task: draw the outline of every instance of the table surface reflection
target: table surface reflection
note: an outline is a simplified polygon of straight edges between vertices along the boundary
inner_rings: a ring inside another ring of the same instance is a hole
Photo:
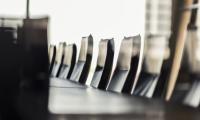
[[[150,99],[139,97],[128,95],[109,92],[104,91],[96,89],[89,87],[80,87],[80,85],[72,85],[77,83],[68,82],[60,80],[58,86],[50,86],[49,99],[49,103],[48,107],[51,114],[49,118],[51,120],[79,119],[105,119],[132,119],[147,120],[151,119],[153,120],[157,119],[162,120],[173,120],[171,119],[178,120],[176,119],[196,120],[200,119],[200,110],[192,108],[187,106],[179,105],[171,103],[168,103],[159,99]],[[60,88],[59,85],[63,85]]]

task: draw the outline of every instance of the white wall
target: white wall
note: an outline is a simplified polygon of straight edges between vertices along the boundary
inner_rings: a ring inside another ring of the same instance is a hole
[[[1,17],[6,16],[13,16],[24,17],[25,13],[26,5],[26,0],[0,0],[0,15]]]
[[[61,41],[65,41],[68,43],[76,43],[79,50],[81,37],[89,35],[91,33],[94,39],[94,56],[92,61],[93,67],[92,65],[92,70],[94,70],[98,52],[98,43],[101,38],[115,38],[115,46],[116,50],[115,55],[115,64],[117,57],[118,53],[120,44],[124,36],[132,36],[138,34],[144,35],[145,15],[145,0],[30,0],[30,8],[31,16],[46,15],[50,15],[50,20],[49,39],[52,44],[56,44]],[[4,14],[21,16],[25,16],[25,10],[26,0],[0,0],[0,15]],[[89,77],[91,79],[92,75],[91,73]]]

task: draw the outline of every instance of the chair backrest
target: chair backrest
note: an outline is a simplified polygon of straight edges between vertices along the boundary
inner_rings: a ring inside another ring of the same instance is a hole
[[[51,74],[55,60],[56,56],[56,46],[52,45],[50,45],[49,50],[49,72],[50,76]]]
[[[66,45],[66,43],[59,43],[58,49],[56,55],[56,56],[53,68],[51,76],[55,77],[59,77],[58,76],[60,72],[60,70],[62,66],[64,57],[65,51],[64,52]]]
[[[71,75],[70,80],[82,83],[85,83],[87,79],[87,77],[89,73],[89,71],[92,59],[93,47],[93,39],[92,35],[90,35],[86,37],[82,37],[81,46],[78,60]]]
[[[124,39],[122,41],[120,49],[118,58],[117,65],[114,72],[110,82],[108,86],[107,90],[117,92],[131,93],[132,88],[134,83],[136,74],[138,69],[139,56],[141,45],[141,38],[139,34],[138,36],[128,37],[124,37]]]
[[[158,35],[151,35],[147,37],[146,45],[146,49],[144,57],[143,67],[141,71],[139,79],[134,92],[134,95],[137,95],[151,98],[153,95],[158,82],[162,66],[164,59],[167,59],[168,57],[169,49],[167,45],[167,39],[164,37],[166,36]]]
[[[25,53],[22,71],[20,83],[21,83],[20,88],[20,95],[18,98],[19,102],[18,103],[18,108],[17,108],[21,114],[20,118],[26,119],[43,120],[47,119],[48,109],[49,78],[48,73],[49,68],[48,51],[47,39],[48,37],[48,27],[47,29],[48,23],[48,18],[42,18],[40,19],[26,19],[23,21],[23,25],[20,29],[19,27],[18,36],[18,42],[22,47]]]
[[[76,61],[76,57],[77,49],[75,44],[70,44],[72,45],[67,45],[65,48],[65,53],[63,63],[63,65],[60,72],[59,77],[60,78],[61,78],[65,79],[70,78],[72,72],[74,68]]]
[[[112,69],[113,64],[114,50],[114,39],[102,39],[99,44],[99,52],[97,61],[97,65],[92,79],[91,86],[96,88],[103,89],[105,90],[108,84]]]

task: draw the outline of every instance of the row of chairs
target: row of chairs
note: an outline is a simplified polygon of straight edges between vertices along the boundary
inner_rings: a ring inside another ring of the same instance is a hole
[[[92,79],[91,86],[97,88],[110,91],[134,94],[133,90],[137,87],[136,85],[141,68],[142,67],[138,64],[142,62],[141,61],[140,57],[143,56],[143,51],[142,53],[141,48],[145,47],[141,43],[141,38],[138,34],[138,36],[129,37],[125,37],[122,41],[120,49],[118,58],[117,65],[110,80],[110,77],[112,72],[114,53],[114,39],[102,39],[99,44],[99,53],[97,61],[97,65]],[[55,45],[50,45],[49,51],[50,59],[50,71],[51,76],[78,82],[84,84],[86,83],[87,78],[89,71],[92,58],[93,46],[93,39],[91,35],[90,36],[82,38],[81,46],[80,51],[79,57],[77,62],[75,65],[76,57],[76,45],[74,44],[70,45],[66,45],[66,43],[60,43],[57,50]],[[139,95],[141,93],[145,91],[145,85],[143,89],[139,87],[139,89],[141,91],[134,93]]]
[[[91,81],[90,86],[103,90],[115,92],[119,93],[123,93],[151,98],[157,92],[156,90],[161,87],[158,83],[160,78],[160,74],[163,63],[163,61],[169,57],[169,48],[168,50],[166,39],[161,36],[151,36],[147,43],[148,47],[144,53],[144,43],[142,43],[140,35],[136,35],[138,36],[126,37],[122,40],[118,57],[117,64],[115,68],[113,74],[112,72],[113,62],[115,50],[114,45],[114,39],[102,39],[99,44],[99,51],[97,60],[97,64]],[[66,45],[66,43],[60,43],[57,49],[55,45],[50,45],[49,49],[50,63],[49,72],[52,78],[60,78],[56,80],[59,81],[59,79],[79,83],[78,86],[81,87],[86,84],[91,64],[93,52],[93,37],[91,35],[82,38],[80,51],[78,61],[76,62],[76,57],[77,49],[75,44]],[[59,85],[54,82],[51,86],[63,87],[63,85]],[[161,90],[158,92],[162,92]]]

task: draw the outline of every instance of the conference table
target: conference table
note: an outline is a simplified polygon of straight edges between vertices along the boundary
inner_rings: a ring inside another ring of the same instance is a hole
[[[72,119],[72,120],[76,119],[95,120],[117,120],[131,119],[144,120],[200,120],[200,109],[196,108],[197,109],[179,104],[167,102],[161,99],[152,99],[136,96],[105,91],[86,86],[67,80],[52,78],[50,79],[49,94],[49,102],[48,106],[49,112],[49,120],[68,120]]]

